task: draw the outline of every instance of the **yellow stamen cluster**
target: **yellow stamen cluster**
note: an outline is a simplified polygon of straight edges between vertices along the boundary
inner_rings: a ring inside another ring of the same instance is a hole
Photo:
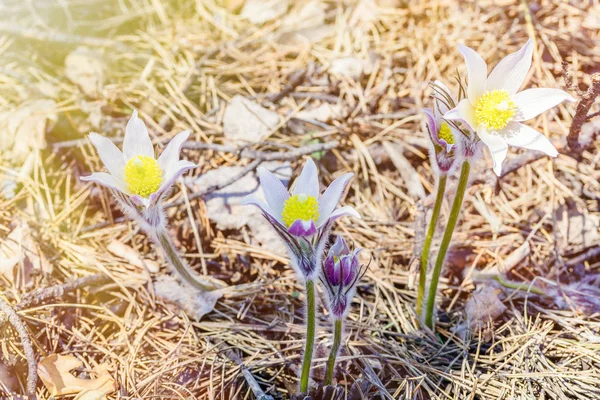
[[[127,162],[124,171],[124,178],[128,188],[132,192],[143,197],[147,198],[159,189],[162,182],[162,171],[160,166],[154,158],[147,156],[140,155],[132,158]]]
[[[496,130],[504,128],[509,123],[516,112],[516,107],[509,94],[506,90],[494,90],[486,92],[479,98],[475,107],[475,116],[477,124],[480,124],[490,130]]]
[[[447,144],[455,144],[455,139],[450,127],[449,126],[445,121],[441,125],[438,135],[439,138],[444,140]]]
[[[307,221],[312,219],[316,222],[319,216],[318,202],[315,197],[301,194],[288,198],[284,203],[282,214],[283,221],[288,228],[296,221],[299,220]]]

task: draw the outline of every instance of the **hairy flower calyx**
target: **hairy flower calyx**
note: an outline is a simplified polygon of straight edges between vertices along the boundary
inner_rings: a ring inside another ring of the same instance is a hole
[[[497,90],[488,91],[479,97],[475,106],[475,117],[477,125],[481,125],[490,130],[497,130],[506,127],[515,114],[517,109],[507,90]]]
[[[282,215],[282,219],[286,226],[290,227],[295,221],[300,220],[307,221],[312,220],[316,223],[319,216],[318,200],[313,196],[299,194],[285,199]]]
[[[147,198],[159,189],[162,182],[162,178],[163,172],[157,160],[149,156],[139,155],[130,159],[125,166],[124,173],[124,178],[128,189],[135,194]]]

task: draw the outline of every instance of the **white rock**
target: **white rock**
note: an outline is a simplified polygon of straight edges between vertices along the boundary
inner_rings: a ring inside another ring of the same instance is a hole
[[[265,22],[276,19],[285,13],[289,6],[289,0],[246,0],[246,1],[240,15],[254,24],[262,24]]]
[[[240,95],[236,95],[227,107],[225,111],[223,122],[224,135],[227,138],[237,142],[254,143],[260,142],[266,139],[271,132],[280,122],[280,118],[278,114],[261,106],[257,103],[250,100]]]

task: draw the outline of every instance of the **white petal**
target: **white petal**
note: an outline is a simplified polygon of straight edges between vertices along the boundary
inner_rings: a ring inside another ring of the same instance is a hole
[[[163,171],[168,171],[172,165],[175,165],[179,160],[179,156],[182,144],[189,138],[190,131],[186,130],[181,132],[174,137],[168,144],[164,150],[158,158],[158,162],[160,166]]]
[[[361,219],[360,215],[353,207],[349,206],[344,206],[334,211],[329,217],[331,221],[333,221],[344,216],[352,216],[356,218]]]
[[[493,70],[488,78],[486,90],[492,90],[496,89],[508,91],[511,94],[515,94],[523,84],[532,62],[533,47],[533,42],[530,38],[523,47],[518,51],[507,56],[499,62],[497,66]]]
[[[259,166],[258,171],[261,186],[268,204],[274,215],[279,221],[283,217],[281,216],[284,206],[285,201],[289,198],[289,193],[279,178],[265,168]]]
[[[292,195],[303,194],[315,197],[319,197],[318,196],[320,192],[317,168],[313,160],[309,158],[304,166],[302,171],[300,175],[297,179],[293,188]]]
[[[486,89],[487,65],[483,59],[475,50],[463,45],[459,45],[459,52],[463,55],[467,67],[468,79],[467,95],[469,100],[472,104],[476,104],[479,97],[483,94]]]
[[[559,153],[552,144],[543,134],[532,128],[526,125],[518,123],[512,123],[515,125],[514,129],[516,133],[507,139],[507,143],[512,146],[533,150],[540,151],[552,157],[556,157]]]
[[[436,120],[434,113],[431,109],[426,108],[422,110],[426,117],[427,117],[426,121],[425,121],[429,130],[430,135],[436,135],[437,131],[437,127]]]
[[[240,204],[245,205],[253,205],[257,206],[261,209],[263,213],[268,215],[267,219],[268,219],[270,223],[274,224],[275,223],[279,225],[284,228],[283,231],[287,232],[287,228],[281,220],[280,213],[277,216],[274,212],[265,201],[257,197],[256,194],[251,194],[246,196],[242,199]],[[281,232],[277,228],[278,233]]]
[[[354,175],[353,173],[347,173],[333,181],[323,194],[319,200],[319,217],[317,222],[317,226],[321,226],[330,216],[333,211],[336,207],[349,181]]]
[[[96,133],[90,133],[88,137],[96,149],[100,158],[110,173],[118,179],[123,180],[124,176],[125,159],[122,153],[113,142],[109,139]]]
[[[133,114],[127,124],[123,147],[123,151],[126,162],[135,156],[140,155],[148,156],[154,158],[154,149],[147,129],[142,120],[138,118],[137,110],[134,110]]]
[[[500,177],[502,164],[505,159],[507,154],[508,146],[504,139],[499,135],[494,133],[490,134],[485,129],[481,128],[476,131],[479,137],[489,150],[493,161],[493,169],[496,175]]]
[[[349,249],[344,239],[341,235],[337,235],[334,244],[330,247],[329,252],[329,254],[335,256],[339,257],[341,255],[345,255],[349,253]]]
[[[531,119],[537,116],[543,112],[559,104],[564,101],[575,101],[577,100],[563,90],[547,88],[536,88],[525,90],[514,95],[513,100],[518,109],[518,112],[515,119],[517,121],[523,121]]]
[[[88,176],[83,176],[79,178],[83,181],[88,181],[95,182],[106,187],[120,191],[130,196],[132,194],[127,188],[126,184],[122,181],[107,173],[97,172],[92,174]]]
[[[169,189],[182,174],[191,169],[199,167],[196,164],[185,160],[180,160],[182,161],[178,161],[174,164],[169,165],[169,169],[163,172],[163,180],[159,189],[155,193],[155,197],[159,196],[160,194]]]
[[[444,114],[443,118],[447,120],[452,120],[464,123],[469,126],[472,130],[476,129],[475,110],[468,99],[462,99],[458,106]]]

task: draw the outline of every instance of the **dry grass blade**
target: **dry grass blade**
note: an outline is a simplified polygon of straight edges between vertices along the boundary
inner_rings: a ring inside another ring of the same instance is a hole
[[[421,109],[431,106],[429,83],[438,78],[455,87],[456,72],[465,77],[464,61],[455,48],[461,42],[474,48],[492,65],[533,36],[536,50],[525,87],[564,87],[559,67],[566,60],[582,88],[589,87],[600,62],[600,7],[597,2],[427,1],[380,0],[291,2],[251,0],[253,4],[273,3],[262,15],[248,17],[247,0],[124,0],[112,3],[96,0],[27,1],[5,0],[0,5],[0,67],[0,251],[11,249],[10,263],[0,254],[0,290],[2,307],[19,328],[0,320],[0,399],[36,392],[41,400],[51,395],[41,384],[28,388],[28,364],[56,353],[87,361],[71,374],[79,379],[103,364],[118,388],[107,398],[180,399],[252,399],[257,388],[276,399],[294,397],[303,343],[302,289],[287,264],[286,254],[258,240],[250,224],[221,229],[207,206],[210,196],[223,196],[223,214],[235,197],[239,176],[254,183],[254,169],[260,164],[279,171],[286,180],[297,176],[303,157],[317,160],[324,185],[346,172],[354,173],[345,202],[361,211],[362,220],[341,220],[334,228],[373,260],[352,305],[337,375],[338,391],[346,398],[441,399],[600,399],[600,317],[586,312],[585,298],[599,282],[600,143],[596,140],[572,158],[564,149],[576,106],[564,104],[526,123],[553,139],[562,154],[553,161],[536,153],[510,152],[502,179],[490,175],[487,156],[477,164],[442,279],[436,335],[420,328],[414,312],[416,271],[409,266],[424,216],[431,207],[434,178],[429,163]],[[175,190],[167,209],[170,231],[190,267],[243,290],[243,296],[226,292],[213,311],[198,322],[157,295],[154,283],[167,271],[153,245],[117,208],[106,189],[80,183],[79,177],[102,167],[85,135],[94,130],[122,142],[125,123],[135,107],[148,125],[153,141],[161,150],[182,129],[193,131],[182,155],[201,166],[188,176],[190,182],[210,171],[236,168],[241,174],[203,191]],[[539,286],[549,297],[518,290],[495,291],[505,311],[469,330],[464,307],[478,287],[477,272],[502,270],[508,257],[507,281]],[[269,125],[263,142],[243,144],[230,142],[224,130],[228,104],[239,95],[278,121]],[[327,316],[321,306],[313,379],[321,381],[331,339]],[[110,252],[110,243],[120,242],[162,268],[150,268]],[[86,71],[66,71],[82,53],[98,63]],[[19,223],[31,228],[26,241],[13,241]],[[582,131],[598,131],[598,118],[583,121]],[[455,191],[456,178],[448,179],[448,197]],[[221,351],[232,348],[233,361]],[[597,113],[596,105],[590,104],[589,115]],[[30,342],[23,351],[23,332]]]

